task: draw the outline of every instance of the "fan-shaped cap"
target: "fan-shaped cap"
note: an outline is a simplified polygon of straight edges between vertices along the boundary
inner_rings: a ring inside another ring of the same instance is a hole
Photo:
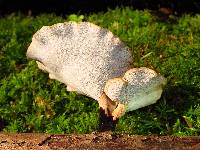
[[[33,37],[32,42],[29,47],[27,53],[27,57],[34,59],[40,62],[40,68],[45,70],[50,73],[50,77],[52,77],[60,81],[82,93],[97,100],[99,99],[103,92],[103,89],[107,80],[120,76],[126,72],[131,66],[133,60],[130,52],[128,47],[109,31],[93,24],[88,22],[74,23],[76,22],[66,22],[64,23],[59,23],[52,26],[45,26],[35,33]]]
[[[104,90],[105,93],[111,100],[120,102],[121,104],[125,104],[127,110],[125,111],[129,111],[137,109],[154,103],[160,98],[162,91],[163,85],[167,84],[166,83],[166,79],[152,70],[144,67],[140,68],[135,68],[128,70],[125,74],[121,79],[117,78],[112,79],[107,81]]]

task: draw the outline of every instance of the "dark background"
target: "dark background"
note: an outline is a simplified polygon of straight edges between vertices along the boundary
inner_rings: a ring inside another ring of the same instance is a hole
[[[158,9],[163,7],[172,9],[177,14],[190,13],[194,14],[195,13],[199,13],[200,11],[200,0],[0,0],[0,16],[9,14],[13,12],[21,12],[26,14],[31,12],[32,15],[36,15],[42,13],[51,13],[53,12],[59,15],[71,13],[80,13],[85,14],[102,11],[106,11],[108,7],[109,8],[114,8],[118,6],[130,6],[134,8],[135,9],[141,9],[141,10],[145,9],[158,10]]]

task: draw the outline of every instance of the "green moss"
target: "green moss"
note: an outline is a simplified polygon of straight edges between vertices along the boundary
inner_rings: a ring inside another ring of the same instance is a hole
[[[51,14],[44,14],[34,18],[21,15],[11,15],[0,19],[0,103],[0,130],[11,132],[35,132],[58,133],[87,133],[97,130],[99,125],[98,116],[98,106],[97,102],[89,98],[72,93],[67,92],[64,85],[54,80],[48,79],[48,74],[44,73],[37,68],[35,62],[27,60],[25,55],[28,45],[30,44],[32,35],[44,25],[51,25],[58,22],[62,22],[70,20],[80,21],[83,19],[109,29],[131,48],[134,59],[134,67],[146,66],[159,72],[167,78],[168,82],[161,99],[155,104],[138,110],[127,113],[120,119],[116,127],[115,133],[140,134],[181,135],[200,135],[200,76],[199,62],[200,54],[200,15],[191,16],[187,15],[177,18],[172,22],[170,19],[165,22],[161,22],[147,11],[139,11],[128,8],[118,9],[120,8],[103,13],[94,14],[87,16],[80,16],[72,15],[66,16],[67,19]]]

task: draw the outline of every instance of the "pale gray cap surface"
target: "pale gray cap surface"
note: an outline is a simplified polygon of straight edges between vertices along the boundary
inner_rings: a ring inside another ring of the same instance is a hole
[[[121,102],[119,103],[125,104],[127,110],[125,111],[130,111],[135,110],[139,108],[147,106],[156,102],[160,97],[162,93],[163,89],[162,90],[163,87],[166,83],[166,79],[152,70],[144,67],[140,67],[142,68],[135,68],[128,70],[122,78],[115,78],[107,81],[104,91],[105,93],[111,100]]]
[[[32,42],[29,47],[27,53],[27,57],[34,59],[40,62],[40,68],[49,72],[50,76],[55,79],[60,81],[82,93],[97,100],[98,100],[102,93],[103,93],[103,89],[107,80],[117,77],[121,76],[131,67],[133,59],[130,52],[128,47],[109,31],[95,25],[91,23],[85,22],[78,23],[72,22],[67,22],[63,23],[59,23],[52,26],[45,26],[35,33],[33,37]]]

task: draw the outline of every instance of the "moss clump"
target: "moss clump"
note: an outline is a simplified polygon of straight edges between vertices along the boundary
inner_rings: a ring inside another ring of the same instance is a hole
[[[27,60],[25,54],[33,34],[44,25],[51,25],[60,22],[67,21],[71,19],[79,21],[83,19],[109,29],[131,48],[134,58],[134,66],[137,67],[145,66],[156,70],[166,77],[168,81],[167,85],[161,98],[156,104],[134,111],[128,113],[121,118],[118,123],[115,130],[117,133],[140,134],[181,135],[200,135],[200,92],[199,94],[200,85],[199,68],[200,64],[199,60],[200,56],[200,15],[191,16],[185,15],[172,21],[161,22],[147,11],[139,11],[128,8],[110,10],[105,13],[94,14],[87,16],[60,17],[52,14],[47,14],[41,15],[35,18],[21,15],[11,15],[0,19],[0,103],[0,130],[11,132],[35,132],[58,133],[87,133],[97,130],[99,125],[98,116],[98,103],[89,98],[72,93],[67,92],[64,85],[54,80],[48,79],[48,75],[38,70],[36,64],[32,61]]]

